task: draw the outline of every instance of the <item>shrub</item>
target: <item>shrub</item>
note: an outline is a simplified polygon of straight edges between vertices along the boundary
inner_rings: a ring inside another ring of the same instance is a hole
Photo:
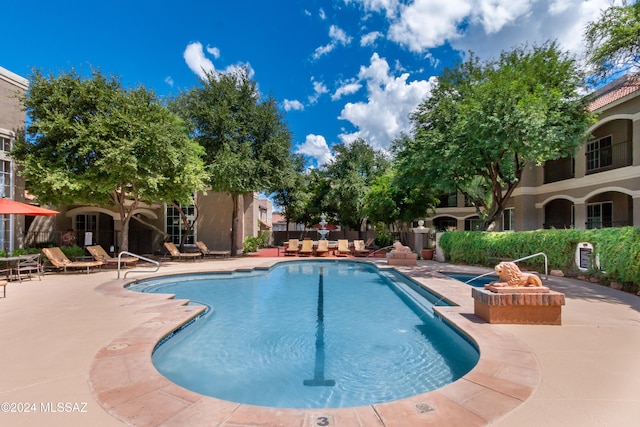
[[[60,248],[65,255],[70,259],[72,260],[85,255],[85,249],[75,244],[71,246],[61,246]]]
[[[463,263],[493,266],[499,258],[516,259],[541,252],[547,255],[549,269],[558,269],[569,275],[576,274],[575,255],[577,244],[581,242],[591,242],[594,246],[594,251],[599,259],[600,267],[598,274],[604,282],[611,281],[622,283],[640,284],[640,227],[624,227],[590,230],[542,230],[522,232],[468,232],[464,231],[448,232],[441,236],[439,243],[448,261],[455,263]],[[540,256],[523,262],[527,266],[542,272],[544,268],[544,259]]]
[[[244,240],[243,247],[243,253],[248,253],[255,252],[258,250],[259,246],[259,239],[256,237],[248,237]]]

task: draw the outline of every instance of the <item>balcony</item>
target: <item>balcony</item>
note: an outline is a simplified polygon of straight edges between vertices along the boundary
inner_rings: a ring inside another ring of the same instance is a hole
[[[586,152],[586,174],[592,174],[614,169],[630,166],[632,163],[632,141],[626,141],[624,142],[618,143],[602,147],[596,150]]]
[[[574,158],[570,157],[571,158],[562,158],[545,162],[544,171],[544,184],[560,181],[568,179],[574,178],[575,162]]]

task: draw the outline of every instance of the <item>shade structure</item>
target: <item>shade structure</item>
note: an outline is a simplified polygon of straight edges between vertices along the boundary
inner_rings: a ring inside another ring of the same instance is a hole
[[[53,210],[47,209],[32,205],[5,198],[0,198],[0,215],[16,214],[20,215],[33,216],[52,216],[57,214],[60,212]]]

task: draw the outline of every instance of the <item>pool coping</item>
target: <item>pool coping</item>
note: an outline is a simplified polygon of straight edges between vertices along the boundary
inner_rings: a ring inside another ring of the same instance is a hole
[[[96,354],[91,364],[88,382],[95,399],[111,415],[129,425],[152,426],[213,425],[256,426],[287,425],[372,426],[449,425],[481,426],[494,422],[518,407],[531,396],[540,381],[541,374],[538,362],[532,351],[517,337],[474,316],[470,286],[442,275],[424,266],[410,267],[387,267],[385,262],[357,260],[374,264],[382,269],[391,268],[403,274],[457,305],[435,307],[439,315],[477,344],[480,354],[478,364],[460,379],[439,389],[401,400],[358,407],[318,409],[289,409],[264,407],[230,402],[199,394],[172,383],[157,371],[151,361],[152,350],[161,339],[203,311],[205,307],[189,306],[187,300],[175,300],[173,295],[140,293],[125,289],[126,285],[139,279],[109,281],[96,288],[100,293],[128,299],[127,305],[134,306],[144,313],[154,313],[154,317],[115,338]],[[275,259],[263,261],[257,268],[268,268],[278,263],[299,261]],[[246,268],[219,268],[207,270],[213,272],[228,272]],[[181,271],[180,274],[203,273],[196,264],[193,271]],[[172,274],[153,274],[157,277]]]

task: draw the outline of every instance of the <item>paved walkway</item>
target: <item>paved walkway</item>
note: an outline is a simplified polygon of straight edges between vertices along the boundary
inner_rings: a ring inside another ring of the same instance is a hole
[[[109,293],[104,290],[118,288],[115,270],[92,273],[48,274],[42,279],[8,284],[6,298],[0,300],[0,404],[0,426],[119,426],[124,424],[112,416],[99,404],[91,387],[97,381],[91,368],[116,338],[143,325],[157,324],[158,311],[142,311],[135,298]],[[534,384],[533,393],[521,403],[496,418],[491,418],[492,400],[473,398],[484,403],[475,411],[496,426],[598,426],[638,426],[640,393],[640,298],[597,285],[568,279],[552,278],[545,285],[566,294],[562,326],[486,325],[476,322],[478,327],[507,338],[532,351],[540,372],[539,382]],[[246,257],[200,262],[169,262],[162,266],[161,273],[200,270],[225,269],[271,264],[279,259]],[[448,269],[458,271],[487,271],[482,269],[422,261],[421,272]],[[255,420],[252,425],[274,425],[268,420]],[[369,425],[365,419],[341,425]],[[134,409],[141,414],[149,410],[142,404]],[[473,321],[474,317],[465,304],[466,316]],[[189,425],[215,425],[210,422],[199,424],[195,422]],[[480,358],[490,356],[490,352],[484,352]],[[136,425],[156,425],[141,422]],[[139,368],[129,367],[133,373]]]

